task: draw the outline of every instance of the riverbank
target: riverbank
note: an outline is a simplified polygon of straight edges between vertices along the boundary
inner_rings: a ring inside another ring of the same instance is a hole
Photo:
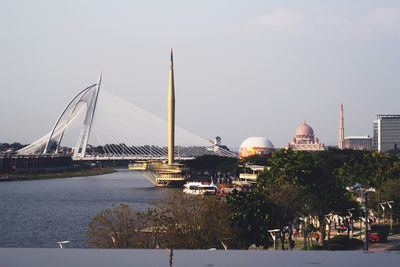
[[[10,174],[4,179],[1,180],[6,181],[15,181],[36,180],[49,179],[66,178],[75,177],[88,176],[92,176],[113,173],[114,171],[115,170],[111,167],[107,167],[101,168],[96,167],[98,168],[93,168],[67,171],[55,173],[34,174],[28,175],[16,175]]]

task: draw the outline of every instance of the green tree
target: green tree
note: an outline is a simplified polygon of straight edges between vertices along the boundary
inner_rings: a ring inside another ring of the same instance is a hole
[[[258,176],[258,190],[263,193],[280,208],[281,212],[278,220],[280,224],[280,228],[290,225],[293,221],[295,217],[304,216],[314,216],[318,218],[320,227],[319,229],[322,235],[322,239],[325,240],[326,234],[326,215],[330,213],[342,213],[354,205],[350,200],[350,196],[345,190],[345,181],[336,175],[336,171],[342,164],[342,155],[336,150],[330,150],[312,153],[304,151],[293,151],[289,149],[276,152],[268,162],[268,168]]]
[[[292,224],[296,218],[308,214],[309,210],[310,191],[307,185],[316,171],[311,153],[303,151],[297,151],[282,149],[273,154],[268,163],[268,167],[258,176],[258,189],[261,193],[278,207],[279,212],[275,213],[277,226],[283,234],[288,228],[289,244],[289,248],[292,248]],[[283,250],[284,248],[284,239],[285,235],[281,234],[281,244]]]
[[[309,201],[310,213],[318,218],[320,227],[319,230],[321,233],[323,243],[326,237],[326,226],[329,225],[329,233],[330,235],[330,221],[327,220],[327,215],[332,213],[336,214],[347,215],[347,209],[356,207],[356,203],[352,201],[350,193],[346,191],[346,187],[345,180],[337,175],[337,170],[343,163],[343,158],[338,150],[327,150],[314,153],[313,154],[315,169],[314,175],[309,177],[310,179],[306,185],[308,189],[310,198]],[[330,237],[328,234],[328,240]]]
[[[343,178],[348,186],[358,183],[375,188],[377,193],[371,195],[370,207],[372,207],[376,212],[380,213],[379,203],[382,202],[381,197],[382,186],[389,180],[399,178],[400,171],[400,167],[398,159],[396,156],[386,153],[382,153],[375,151],[363,151],[357,153],[349,151],[349,156],[347,161],[345,161],[342,167],[338,169],[338,175]]]
[[[242,164],[258,165],[265,166],[269,160],[267,159],[271,157],[268,155],[254,155],[252,156],[246,157],[241,159],[240,162]]]
[[[201,175],[205,172],[207,172],[214,176],[219,173],[226,174],[231,174],[233,175],[237,173],[238,168],[239,160],[235,158],[217,156],[213,155],[204,155],[192,160],[187,162],[186,165],[190,170],[191,174],[201,174]]]
[[[400,218],[400,178],[395,179],[387,180],[382,186],[382,190],[381,199],[383,202],[390,201],[395,201],[392,205],[393,209],[392,208],[393,215],[393,219],[398,221]],[[389,215],[388,212],[387,215]]]
[[[240,191],[234,190],[227,198],[227,202],[232,210],[232,219],[238,232],[238,238],[243,242],[242,246],[246,248],[253,244],[259,246],[268,247],[271,243],[271,238],[267,230],[276,229],[278,225],[276,213],[278,212],[278,207],[263,194],[257,190],[247,191]]]

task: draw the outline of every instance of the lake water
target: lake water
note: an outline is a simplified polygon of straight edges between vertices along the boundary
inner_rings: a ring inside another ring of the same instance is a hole
[[[156,188],[143,176],[139,173],[135,172],[122,171],[109,174],[97,176],[59,179],[4,182],[0,183],[0,247],[58,247],[57,241],[67,240],[71,241],[68,247],[85,247],[87,229],[91,218],[103,210],[119,203],[128,203],[132,208],[145,209],[162,198],[170,189]]]

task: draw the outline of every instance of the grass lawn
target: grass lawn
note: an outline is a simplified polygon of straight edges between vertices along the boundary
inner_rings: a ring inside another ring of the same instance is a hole
[[[36,174],[28,175],[11,175],[10,178],[15,181],[22,180],[29,180],[50,179],[63,178],[74,177],[89,176],[100,175],[114,172],[114,169],[111,167],[107,167],[105,168],[93,168],[81,170],[72,171],[68,171],[57,173]]]

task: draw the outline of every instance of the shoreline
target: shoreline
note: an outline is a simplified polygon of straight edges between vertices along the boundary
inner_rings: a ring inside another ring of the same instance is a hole
[[[107,167],[103,168],[97,168],[89,169],[74,171],[70,171],[58,173],[35,174],[29,175],[16,175],[10,174],[5,178],[0,178],[0,182],[18,181],[37,180],[53,179],[64,178],[69,178],[80,177],[100,175],[107,174],[115,172],[114,168],[110,167]]]

